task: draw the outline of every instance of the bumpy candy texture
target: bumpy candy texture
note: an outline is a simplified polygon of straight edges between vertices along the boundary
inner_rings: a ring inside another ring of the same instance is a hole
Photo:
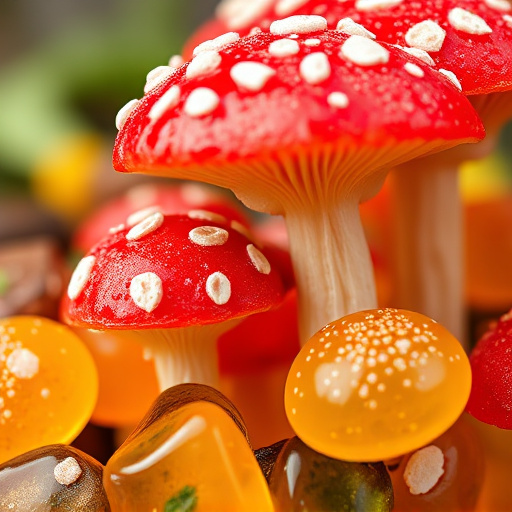
[[[395,309],[382,309],[355,313],[329,324],[311,338],[298,355],[291,368],[286,385],[285,402],[287,416],[297,435],[310,447],[331,457],[352,461],[378,461],[400,456],[425,445],[446,431],[457,419],[465,407],[471,387],[471,371],[468,360],[460,344],[445,328],[421,314]]]
[[[484,452],[476,430],[472,426],[464,414],[448,431],[425,447],[403,457],[398,465],[388,467],[392,480],[395,499],[394,511],[399,512],[441,512],[451,510],[471,511],[475,509],[483,482],[484,472]]]
[[[500,428],[512,430],[512,316],[510,312],[501,318],[497,324],[483,336],[472,353],[470,359],[473,376],[473,383],[470,397],[466,410],[477,419]]]
[[[185,510],[189,512],[204,512],[216,510],[239,512],[250,511],[269,512],[273,510],[267,485],[245,435],[233,418],[239,416],[233,406],[216,391],[205,386],[193,385],[181,385],[166,391],[156,402],[146,418],[108,462],[105,471],[104,484],[114,512],[138,512],[145,510],[164,512]]]
[[[44,318],[24,316],[7,318],[0,321],[0,461],[7,460],[42,445],[71,442],[81,431],[90,417],[97,397],[97,375],[93,360],[77,336],[66,327]]]
[[[51,445],[28,452],[5,463],[0,466],[0,511],[33,512],[107,512],[111,510],[102,483],[103,468],[101,464],[86,454],[72,447],[60,445]]]
[[[278,510],[293,512],[354,512],[359,511],[390,512],[393,507],[393,491],[390,478],[383,463],[367,464],[341,461],[327,457],[309,448],[295,436],[287,442],[282,449],[272,470],[269,486]]]

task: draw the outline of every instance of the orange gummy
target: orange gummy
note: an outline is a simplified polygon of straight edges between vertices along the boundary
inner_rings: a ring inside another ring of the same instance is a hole
[[[352,314],[326,326],[309,340],[293,363],[286,383],[285,405],[288,418],[297,435],[310,447],[329,456],[350,461],[376,461],[395,458],[424,446],[447,430],[461,414],[468,400],[471,384],[471,372],[468,360],[460,344],[443,326],[420,314],[397,309],[379,309]]]
[[[78,338],[68,328],[48,319],[30,316],[20,316],[0,320],[0,463],[33,449],[45,445],[71,442],[81,431],[89,419],[96,401],[98,385],[97,374],[92,358]]]

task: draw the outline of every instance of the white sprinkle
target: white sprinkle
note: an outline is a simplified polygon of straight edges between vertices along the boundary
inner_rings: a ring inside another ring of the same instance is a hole
[[[369,394],[369,388],[367,384],[363,384],[359,389],[358,395],[359,393],[360,398],[367,398]]]
[[[379,64],[384,64],[388,62],[389,58],[389,52],[383,47],[374,41],[362,36],[354,35],[348,38],[343,44],[341,48],[341,55],[350,61],[361,66],[373,66]]]
[[[222,62],[222,58],[218,52],[211,50],[205,51],[198,54],[189,64],[186,71],[186,77],[189,79],[205,76],[214,73]]]
[[[156,121],[167,111],[174,109],[179,103],[181,95],[181,91],[179,86],[173,85],[156,101],[150,110],[148,116],[152,121]]]
[[[288,16],[289,14],[305,5],[309,0],[279,0],[275,7],[275,11],[278,16]]]
[[[403,386],[407,388],[410,388],[412,384],[412,383],[411,379],[404,379],[403,382]]]
[[[240,35],[235,32],[229,32],[214,38],[216,39],[206,41],[197,46],[193,51],[193,56],[195,57],[200,53],[206,51],[219,51],[240,39]]]
[[[403,358],[396,358],[395,360],[394,358],[393,364],[397,370],[401,371],[405,371],[407,368],[407,366]]]
[[[142,209],[137,211],[128,216],[126,223],[129,228],[139,223],[148,217],[155,213],[160,211],[160,207],[155,205]]]
[[[312,85],[316,85],[323,82],[329,78],[331,74],[331,67],[327,55],[321,52],[317,52],[308,55],[300,62],[300,73],[303,79],[308,83]]]
[[[415,25],[409,29],[405,36],[405,41],[409,46],[423,50],[427,52],[438,52],[442,48],[446,35],[446,31],[436,23],[430,20],[426,20]]]
[[[343,109],[349,106],[349,100],[347,96],[347,95],[341,92],[334,92],[330,94],[329,95],[327,99],[329,105],[335,108]]]
[[[140,101],[136,99],[132,99],[125,105],[121,108],[116,116],[115,123],[117,130],[121,130],[123,127],[126,121],[139,102]]]
[[[336,30],[337,30],[350,35],[357,35],[365,37],[372,39],[376,39],[376,35],[369,31],[363,26],[355,22],[350,18],[344,18],[339,21],[337,25]]]
[[[50,394],[50,390],[47,388],[43,388],[40,393],[42,398],[45,399],[49,398]]]
[[[77,266],[72,276],[68,286],[67,292],[68,296],[71,300],[75,300],[81,293],[90,277],[91,271],[97,259],[93,256],[87,256],[80,261]]]
[[[355,4],[356,9],[360,11],[371,11],[379,9],[383,9],[388,8],[401,4],[403,0],[357,0]]]
[[[368,402],[368,406],[371,410],[375,410],[377,407],[377,402],[375,400],[371,400]]]
[[[512,7],[508,1],[506,0],[485,0],[486,5],[491,8],[499,11],[506,12],[511,11]]]
[[[232,79],[240,89],[255,92],[261,91],[271,77],[275,75],[275,71],[271,68],[259,62],[239,62],[233,66],[230,72],[230,75]]]
[[[423,78],[424,76],[424,71],[417,65],[413,63],[409,62],[408,62],[404,65],[404,69],[411,75],[419,78]]]
[[[163,296],[163,287],[162,282],[159,276],[152,272],[148,272],[135,276],[130,283],[130,295],[136,305],[140,308],[149,313],[155,310],[159,304]]]
[[[265,11],[273,5],[274,0],[252,0],[249,2],[246,0],[224,0],[219,5],[216,12],[218,17],[224,21],[225,21],[229,28],[235,30],[249,26],[261,16],[265,14]]]
[[[246,248],[248,254],[251,261],[257,270],[259,272],[266,275],[270,274],[271,268],[270,264],[267,259],[253,244],[249,244]]]
[[[184,110],[186,114],[192,117],[202,117],[210,114],[218,108],[220,101],[220,99],[216,92],[208,88],[201,87],[192,91],[185,102]]]
[[[144,88],[144,93],[146,94],[155,88],[161,83],[175,73],[176,69],[169,66],[159,66],[152,70],[147,74],[145,87]]]
[[[296,15],[298,16],[293,16],[280,20],[274,21],[270,26],[270,33],[280,35],[295,34],[306,34],[314,32],[325,31],[327,28],[327,20],[321,16],[311,15]]]
[[[168,66],[172,68],[177,69],[182,66],[185,62],[182,56],[180,55],[173,55],[169,60]]]
[[[6,366],[10,373],[11,373],[18,378],[23,379],[30,379],[38,373],[39,369],[39,357],[29,350],[25,348],[15,348],[7,358],[6,362]]]
[[[11,418],[12,416],[12,411],[8,409],[5,409],[3,412],[3,416],[7,419]]]
[[[481,35],[492,33],[492,30],[486,22],[480,17],[464,9],[457,7],[451,10],[448,15],[448,22],[456,29],[470,34]]]
[[[126,235],[126,239],[129,241],[133,241],[138,240],[143,237],[151,233],[159,228],[162,224],[164,220],[164,215],[160,212],[155,212],[133,227],[130,230]]]
[[[231,284],[229,280],[223,273],[219,272],[215,272],[208,277],[206,283],[206,292],[212,301],[218,305],[222,305],[226,304],[229,300],[231,296]]]
[[[82,469],[76,460],[72,457],[68,457],[61,462],[56,465],[54,469],[54,475],[55,479],[59,484],[68,486],[76,482],[82,473]]]
[[[304,42],[305,45],[309,47],[316,47],[320,45],[321,44],[321,40],[316,38],[309,38],[311,39],[306,39]]]
[[[409,488],[411,494],[416,495],[428,493],[438,482],[441,477],[444,473],[444,456],[442,450],[436,446],[431,445],[417,451],[412,455],[407,463],[403,476],[405,482]]]
[[[367,380],[370,384],[374,384],[377,382],[378,378],[377,374],[373,373],[371,373],[367,375]]]
[[[218,227],[210,226],[202,226],[192,229],[189,233],[189,239],[194,243],[201,246],[219,246],[224,245],[227,241],[229,237],[229,233],[224,229]]]
[[[291,56],[296,54],[300,51],[300,47],[297,41],[289,39],[281,39],[272,42],[269,46],[269,53],[274,56],[278,57],[282,57]]]
[[[439,73],[443,74],[445,76],[461,91],[462,91],[462,87],[458,79],[454,73],[450,71],[443,69],[439,69]]]
[[[512,16],[508,15],[504,15],[503,18],[505,22],[508,26],[512,28]]]
[[[401,47],[399,46],[400,49],[405,52],[421,60],[427,64],[431,66],[435,66],[435,62],[426,51],[417,48]]]
[[[187,214],[189,218],[193,219],[204,220],[212,222],[221,223],[226,223],[227,219],[223,216],[219,214],[205,210],[196,209],[198,210],[190,210]]]
[[[409,340],[405,339],[400,339],[395,342],[395,346],[401,354],[406,354],[410,348],[411,347],[411,343]]]

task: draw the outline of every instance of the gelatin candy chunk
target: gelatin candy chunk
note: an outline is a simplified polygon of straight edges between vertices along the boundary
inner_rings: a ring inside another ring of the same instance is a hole
[[[91,457],[75,448],[61,445],[51,445],[28,452],[0,465],[0,510],[22,512],[95,512],[110,512],[110,507],[102,483],[103,466]]]
[[[393,506],[393,491],[390,478],[383,463],[363,463],[347,462],[331,458],[317,452],[306,446],[299,438],[295,437],[288,441],[279,454],[270,477],[270,489],[278,509],[283,511],[304,512],[373,511],[371,512],[391,511]]]
[[[153,408],[140,425],[108,462],[105,471],[104,484],[114,512],[139,512],[143,510],[161,512],[180,511],[184,510],[198,512],[217,510],[239,512],[248,511],[269,512],[273,510],[270,496],[266,482],[245,436],[226,409],[231,409],[227,400],[220,401],[218,394],[206,386],[192,385],[181,385],[180,390],[183,397],[173,389],[167,390],[167,398],[157,400]]]
[[[459,342],[442,326],[425,316],[402,310],[382,309],[355,313],[329,324],[311,338],[294,361],[288,376],[285,393],[285,405],[288,418],[296,434],[310,447],[331,457],[352,461],[375,461],[392,459],[424,446],[450,428],[464,410],[471,386],[471,371],[468,360]]]

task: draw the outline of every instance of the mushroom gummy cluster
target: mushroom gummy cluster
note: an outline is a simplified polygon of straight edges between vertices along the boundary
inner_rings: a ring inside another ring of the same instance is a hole
[[[116,171],[179,179],[180,183],[151,182],[138,186],[95,212],[77,230],[71,244],[78,261],[60,301],[60,323],[38,316],[12,316],[0,320],[0,509],[5,511],[178,512],[500,511],[512,504],[507,493],[512,471],[512,314],[508,313],[489,329],[468,358],[463,318],[457,165],[465,159],[485,154],[512,113],[512,4],[505,0],[221,0],[216,15],[189,40],[183,53],[148,73],[142,97],[128,102],[117,114],[113,164]],[[116,429],[114,446],[104,458],[69,445],[88,423]],[[395,212],[373,213],[381,221],[369,230],[359,206],[377,194],[392,170],[390,190],[396,198]],[[48,256],[41,267],[41,296],[52,297],[52,312],[66,272]],[[25,313],[37,303],[32,296],[17,307],[17,293],[4,295],[0,253],[0,312]],[[365,234],[381,227],[393,252],[387,269]],[[284,217],[271,228],[227,194],[202,183],[231,190],[248,209]],[[389,280],[387,293],[377,295],[374,267]]]

